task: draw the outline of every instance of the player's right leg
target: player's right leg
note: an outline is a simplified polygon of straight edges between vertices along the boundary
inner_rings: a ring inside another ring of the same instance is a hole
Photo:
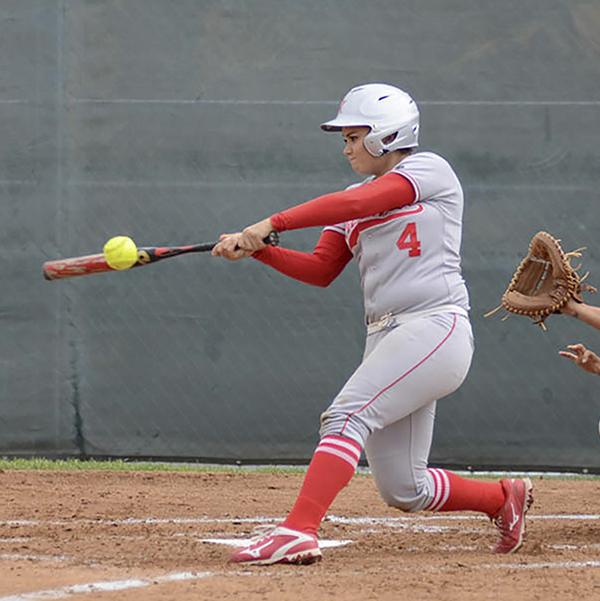
[[[472,511],[483,512],[493,520],[501,536],[493,550],[497,553],[512,553],[518,550],[522,544],[525,531],[525,516],[532,502],[532,487],[529,479],[506,479],[496,482],[488,482],[462,477],[448,470],[427,467],[434,422],[435,402],[375,433],[366,441],[365,450],[374,479],[382,497],[388,505],[410,512],[425,510],[440,512],[455,511]]]

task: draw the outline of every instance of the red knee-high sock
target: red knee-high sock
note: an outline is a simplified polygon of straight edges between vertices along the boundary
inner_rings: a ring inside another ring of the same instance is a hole
[[[362,449],[358,443],[348,438],[334,435],[328,435],[321,440],[314,454],[308,469],[298,497],[291,511],[282,525],[292,529],[315,534],[327,510],[337,495],[350,481],[356,469]]]
[[[433,500],[425,509],[433,511],[449,511],[468,510],[484,512],[490,516],[495,516],[504,502],[504,493],[499,482],[491,483],[461,477],[454,473],[446,470],[430,468],[429,471],[435,483]]]

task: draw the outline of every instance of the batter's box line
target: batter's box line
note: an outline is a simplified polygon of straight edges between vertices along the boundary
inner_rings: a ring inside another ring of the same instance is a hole
[[[66,555],[46,555],[42,554],[40,555],[36,554],[0,553],[0,561],[22,561],[45,562],[66,562],[74,560],[74,557]]]
[[[480,568],[487,569],[509,569],[513,570],[562,569],[573,569],[600,568],[600,561],[596,560],[590,560],[586,561],[575,561],[553,562],[518,563],[483,564]]]
[[[55,599],[62,599],[74,595],[80,595],[104,592],[112,592],[143,588],[167,583],[193,581],[222,576],[237,576],[244,577],[253,576],[270,577],[274,573],[265,571],[255,572],[248,571],[214,572],[202,571],[204,572],[175,572],[151,577],[135,578],[123,580],[100,581],[73,585],[52,589],[41,590],[0,597],[0,601],[31,601]]]
[[[222,518],[200,517],[196,518],[182,517],[160,518],[153,517],[139,518],[127,518],[114,520],[104,519],[37,520],[6,520],[0,521],[0,526],[67,526],[75,524],[102,525],[120,526],[186,524],[227,524],[240,525],[247,524],[280,523],[285,518],[282,516],[257,516],[255,517],[232,517]],[[332,515],[326,516],[324,523],[336,523],[346,525],[379,525],[418,522],[445,521],[489,521],[485,516],[457,515],[445,515],[381,517],[370,516],[360,517],[351,517]],[[590,521],[600,521],[600,514],[536,514],[527,516],[528,521],[545,520]]]
[[[273,576],[273,572],[266,572],[262,571],[226,572],[175,572],[151,577],[122,580],[100,581],[73,585],[52,589],[41,590],[0,597],[0,601],[31,601],[55,599],[62,599],[74,595],[80,595],[104,592],[113,592],[144,588],[152,586],[175,582],[195,581],[220,576],[237,576],[246,577],[250,576],[267,577]],[[423,571],[441,572],[456,571],[457,568],[466,568],[490,570],[507,569],[511,570],[586,569],[593,569],[600,568],[600,561],[568,561],[564,562],[506,563],[476,565],[458,564],[440,568],[430,567]],[[395,566],[402,571],[411,571],[415,568]]]

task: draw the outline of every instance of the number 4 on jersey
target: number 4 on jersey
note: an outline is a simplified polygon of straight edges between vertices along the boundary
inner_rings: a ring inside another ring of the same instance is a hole
[[[402,250],[409,249],[408,256],[412,257],[421,256],[421,243],[418,239],[417,235],[416,222],[409,222],[406,226],[396,244],[399,249]]]

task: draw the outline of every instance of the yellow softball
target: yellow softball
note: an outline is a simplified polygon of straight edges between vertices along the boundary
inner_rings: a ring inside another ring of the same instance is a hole
[[[108,265],[115,270],[126,270],[133,266],[138,261],[138,250],[133,240],[126,236],[116,236],[107,241],[103,248],[103,254]]]

